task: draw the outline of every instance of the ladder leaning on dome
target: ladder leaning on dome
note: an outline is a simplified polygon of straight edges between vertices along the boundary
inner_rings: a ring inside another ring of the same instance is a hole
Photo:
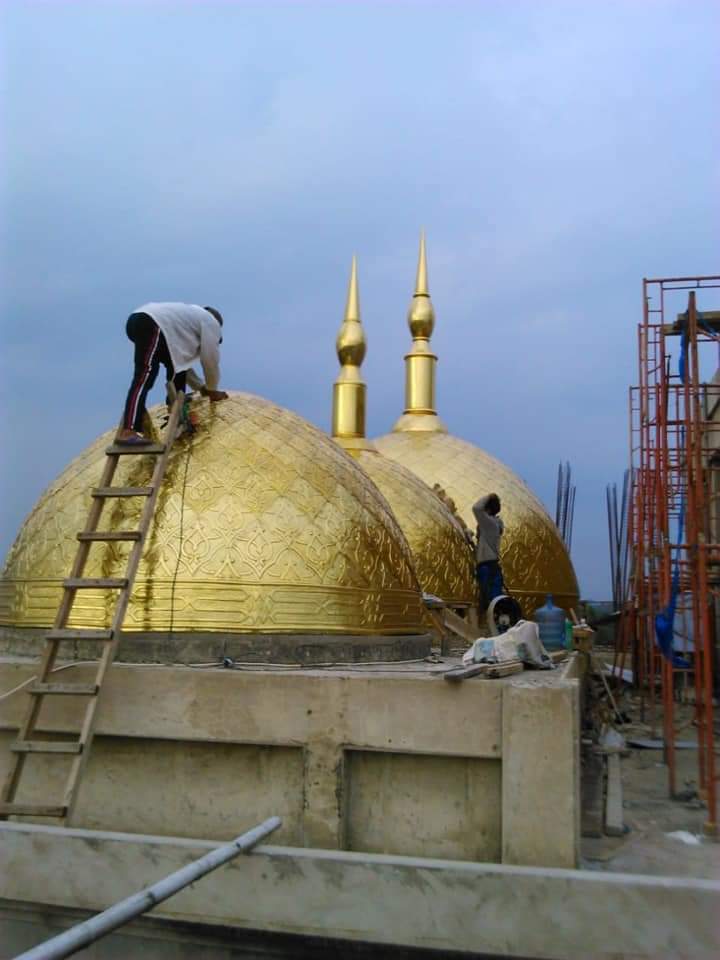
[[[100,694],[118,648],[123,624],[148,531],[152,521],[159,492],[163,482],[171,449],[184,413],[185,394],[179,393],[174,401],[167,426],[166,443],[137,446],[110,445],[106,450],[106,461],[99,487],[92,489],[92,503],[84,530],[76,535],[79,543],[70,575],[62,584],[63,594],[53,627],[47,635],[37,677],[27,689],[29,703],[16,740],[10,747],[13,756],[0,796],[0,820],[14,815],[57,818],[68,824],[72,816],[81,779],[91,748]],[[15,802],[28,754],[41,755],[69,754],[72,758],[61,803]],[[88,698],[80,731],[71,739],[34,739],[44,697],[56,695]],[[51,678],[61,643],[78,640],[99,642],[102,646],[94,681],[90,683],[56,683]],[[77,592],[83,589],[110,589],[118,592],[110,629],[71,629],[67,627]],[[132,542],[124,578],[88,578],[82,577],[93,542],[127,541]],[[106,500],[119,497],[146,497],[138,529],[123,531],[101,531],[98,527]],[[150,484],[144,487],[111,486],[120,456],[157,456]]]

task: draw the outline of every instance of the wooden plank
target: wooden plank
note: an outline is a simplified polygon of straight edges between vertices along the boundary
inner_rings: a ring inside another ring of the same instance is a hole
[[[473,643],[478,637],[478,632],[466,621],[451,610],[446,607],[441,614],[445,624],[452,632],[459,636],[469,644]]]
[[[109,456],[124,456],[133,455],[137,456],[149,454],[159,455],[165,452],[165,444],[127,445],[116,445],[114,444],[106,448],[105,453]]]
[[[605,809],[605,833],[609,836],[623,836],[625,832],[623,817],[621,770],[619,754],[615,753],[607,756],[607,779]]]
[[[445,680],[453,682],[457,682],[485,673],[490,665],[486,664],[474,664],[467,666],[460,666],[452,668],[442,674]]]
[[[153,488],[149,486],[143,487],[118,487],[100,486],[92,489],[91,494],[92,498],[134,497],[137,496],[150,497],[153,492]]]
[[[423,594],[423,602],[425,607],[430,610],[441,610],[445,608],[445,603],[439,598],[433,595]]]
[[[510,660],[499,663],[480,663],[454,667],[444,673],[443,677],[448,681],[455,682],[478,676],[489,679],[495,679],[519,673],[525,669],[522,662],[518,660]]]
[[[524,665],[522,662],[513,660],[508,662],[491,665],[489,670],[483,676],[488,679],[495,679],[520,673],[524,671]]]
[[[113,639],[113,629],[93,629],[71,628],[64,628],[50,631],[46,636],[48,640],[53,642],[82,640],[97,641],[108,641]]]
[[[97,684],[69,683],[35,683],[28,688],[28,693],[32,695],[65,695],[92,696],[96,695],[98,688]]]
[[[77,534],[77,539],[82,542],[109,541],[136,541],[140,539],[140,531],[135,530],[131,531],[106,531],[82,532]]]
[[[26,803],[2,802],[0,805],[0,816],[31,816],[61,818],[65,816],[67,807],[58,805],[53,806],[49,805]]]
[[[63,586],[67,589],[101,589],[105,588],[120,589],[124,589],[128,586],[128,582],[127,578],[69,578],[63,581]]]
[[[16,753],[47,753],[78,754],[82,752],[82,743],[74,741],[47,741],[19,740],[11,744],[10,749]]]

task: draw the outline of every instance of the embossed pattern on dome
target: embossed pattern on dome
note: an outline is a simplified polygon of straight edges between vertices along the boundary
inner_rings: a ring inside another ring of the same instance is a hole
[[[473,556],[460,524],[435,493],[412,472],[401,464],[370,450],[364,450],[356,453],[356,459],[387,500],[410,546],[416,573],[423,590],[449,602],[474,604],[477,599],[474,575]]]
[[[439,483],[455,502],[459,513],[471,529],[476,529],[471,507],[479,497],[494,491],[502,500],[502,516],[505,526],[501,559],[506,586],[522,605],[526,617],[544,602],[546,593],[552,593],[556,603],[567,609],[578,601],[579,589],[571,561],[553,521],[527,485],[508,467],[476,446],[452,435],[431,430],[391,432],[373,442],[380,452],[411,470],[429,485]]]
[[[262,398],[235,392],[223,403],[194,402],[200,421],[198,433],[175,444],[125,623],[127,631],[270,633],[424,634],[422,602],[409,548],[382,495],[355,462],[327,436],[300,417]],[[114,432],[105,433],[76,458],[45,492],[22,527],[6,561],[0,585],[0,625],[46,627],[52,624],[61,592],[60,581],[68,575],[76,545],[75,534],[84,527],[92,487],[98,484],[106,447]],[[71,626],[108,626],[112,597],[105,591],[83,591],[76,602]],[[93,545],[85,576],[114,577],[124,574],[123,544]],[[141,506],[137,499],[120,499],[106,506],[101,529],[131,529],[137,525]],[[114,484],[139,486],[149,481],[152,457],[122,458]],[[156,429],[165,411],[158,406],[151,413]]]

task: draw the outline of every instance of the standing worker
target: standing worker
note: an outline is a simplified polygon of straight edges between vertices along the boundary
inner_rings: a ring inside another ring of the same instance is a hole
[[[472,508],[477,523],[476,574],[479,583],[481,603],[483,610],[487,609],[494,598],[505,593],[505,588],[499,560],[500,541],[504,530],[503,520],[498,516],[501,509],[500,498],[495,492],[479,499]]]
[[[126,400],[122,427],[117,436],[116,443],[130,446],[151,444],[151,440],[145,437],[142,432],[147,396],[156,379],[161,362],[166,368],[168,385],[179,391],[185,392],[186,381],[213,402],[227,399],[227,393],[219,390],[219,346],[222,341],[222,315],[214,308],[182,303],[148,303],[136,309],[129,317],[126,326],[127,337],[135,344],[133,379]],[[200,361],[205,378],[204,384],[190,367]]]

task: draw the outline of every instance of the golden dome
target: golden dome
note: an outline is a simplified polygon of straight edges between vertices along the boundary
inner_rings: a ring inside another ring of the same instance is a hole
[[[422,602],[407,543],[385,501],[363,471],[326,435],[292,412],[250,394],[234,393],[224,403],[194,402],[200,425],[193,438],[182,437],[175,444],[125,623],[126,631],[391,635],[424,633]],[[113,434],[108,431],[76,458],[47,490],[25,522],[9,554],[0,584],[0,625],[43,628],[52,624],[59,600],[61,580],[68,575],[76,544],[75,533],[83,528],[89,506],[89,491],[99,480],[105,448]],[[71,626],[108,626],[112,599],[105,591],[84,591],[76,602]],[[94,545],[85,576],[117,577],[123,574],[122,544]],[[140,507],[136,499],[119,499],[110,507],[103,529],[131,529],[137,525]],[[143,486],[149,476],[152,457],[123,459],[116,474],[116,485]],[[156,429],[165,411],[158,406],[151,413]]]
[[[357,461],[387,500],[409,544],[417,577],[423,591],[441,598],[451,604],[475,604],[477,600],[477,588],[475,584],[473,556],[461,526],[444,503],[417,475],[392,458],[388,458],[373,450],[361,450],[353,453]]]
[[[505,530],[502,540],[501,564],[507,588],[521,604],[527,616],[544,602],[546,593],[552,593],[556,604],[567,609],[578,601],[579,590],[572,564],[554,523],[530,489],[512,470],[478,447],[452,435],[434,431],[408,431],[391,433],[374,441],[381,454],[405,466],[428,484],[439,483],[454,501],[460,515],[472,530],[476,526],[471,506],[483,495],[494,491],[501,497]]]
[[[356,258],[353,256],[345,315],[335,344],[341,369],[333,391],[332,435],[356,460],[387,500],[409,544],[418,581],[424,591],[456,604],[474,604],[476,599],[472,553],[459,523],[439,497],[414,474],[399,464],[381,456],[367,440],[365,428],[366,386],[360,375],[360,368],[366,352],[366,342],[360,316]]]
[[[579,589],[570,558],[555,525],[541,503],[523,481],[505,465],[473,444],[448,434],[435,409],[435,367],[437,359],[428,346],[432,326],[419,324],[414,319],[418,314],[434,316],[428,290],[424,235],[421,241],[416,289],[407,318],[414,342],[406,360],[405,410],[391,433],[375,441],[376,448],[383,455],[402,464],[431,486],[439,484],[455,502],[459,515],[472,530],[476,526],[471,506],[482,496],[494,491],[501,497],[505,531],[502,540],[501,561],[506,587],[520,602],[527,616],[543,603],[547,593],[552,593],[556,604],[567,609],[578,601]]]

